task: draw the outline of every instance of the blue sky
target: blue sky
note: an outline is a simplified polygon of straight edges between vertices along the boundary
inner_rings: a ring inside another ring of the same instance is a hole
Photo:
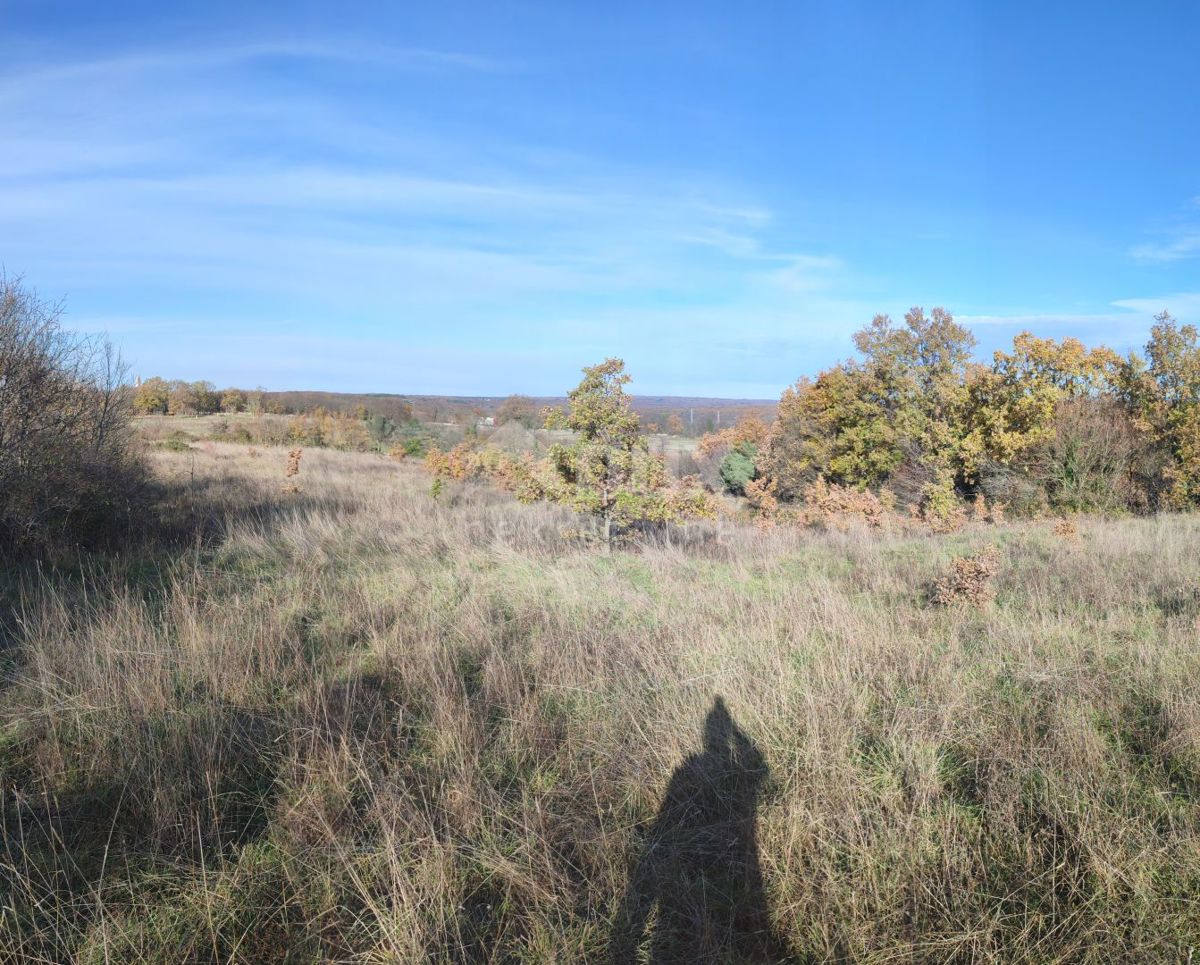
[[[475,394],[556,393],[577,382],[579,367],[612,354],[626,358],[638,392],[764,397],[850,353],[849,334],[877,313],[944,305],[974,328],[986,352],[1024,328],[1127,348],[1141,344],[1158,309],[1200,324],[1200,5],[1184,3],[705,3],[320,3],[0,0],[0,263],[51,297],[64,297],[71,327],[111,333],[140,373],[280,388]]]

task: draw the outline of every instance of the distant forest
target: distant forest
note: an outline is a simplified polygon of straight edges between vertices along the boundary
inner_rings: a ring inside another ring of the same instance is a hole
[[[561,408],[568,402],[565,396],[535,397],[525,396],[489,397],[347,393],[301,390],[276,391],[215,388],[209,381],[187,382],[152,377],[139,384],[138,410],[147,413],[202,414],[221,412],[255,411],[294,415],[321,412],[381,417],[396,423],[414,422],[466,424],[500,416],[533,424],[544,408]],[[631,404],[647,431],[698,437],[738,423],[750,415],[769,422],[774,418],[778,403],[774,400],[722,399],[680,396],[634,396]]]

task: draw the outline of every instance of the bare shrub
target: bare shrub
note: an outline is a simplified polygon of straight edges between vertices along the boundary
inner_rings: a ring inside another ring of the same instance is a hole
[[[46,303],[19,281],[0,276],[0,543],[10,549],[40,551],[53,547],[104,542],[121,535],[135,517],[144,479],[141,463],[134,452],[129,431],[131,393],[123,384],[126,370],[117,351],[106,341],[75,336],[61,328],[61,307]]]
[[[1034,517],[1044,513],[1048,505],[1045,491],[1040,484],[1022,469],[990,460],[985,460],[979,469],[978,482],[978,491],[992,507],[1003,506],[1014,516],[1025,517]]]
[[[514,456],[537,453],[539,448],[537,440],[531,431],[519,419],[510,418],[490,435],[487,442],[490,447]]]
[[[898,502],[903,505],[924,505],[928,494],[940,481],[936,469],[928,464],[925,454],[909,440],[904,440],[897,446],[904,457],[898,465],[887,477],[888,488],[894,493]]]
[[[703,480],[703,468],[690,451],[678,451],[667,460],[668,470],[673,478],[682,479],[689,477],[696,477]]]
[[[1055,413],[1052,438],[1035,452],[1030,475],[1044,493],[1051,509],[1081,512],[1144,511],[1153,507],[1157,499],[1157,485],[1162,476],[1163,455],[1137,427],[1128,412],[1115,402],[1080,397],[1060,404]]]

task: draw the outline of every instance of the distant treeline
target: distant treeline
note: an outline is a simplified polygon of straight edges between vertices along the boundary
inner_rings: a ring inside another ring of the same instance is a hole
[[[629,404],[646,432],[697,437],[730,426],[752,414],[766,420],[772,419],[778,404],[771,400],[722,399],[682,396],[632,396]],[[491,418],[496,425],[517,420],[528,427],[541,426],[546,409],[564,410],[569,402],[566,396],[531,396],[518,394],[504,397],[432,396],[410,395],[402,397],[411,406],[416,418],[422,422],[466,424]],[[366,399],[375,397],[329,394],[334,397],[350,400]]]
[[[133,401],[135,411],[141,414],[186,415],[257,413],[302,415],[321,412],[355,416],[362,420],[377,416],[399,423],[412,422],[416,417],[412,405],[400,396],[381,394],[349,394],[309,391],[272,392],[260,388],[249,390],[233,387],[219,389],[209,381],[169,380],[157,376],[137,381]]]
[[[495,425],[517,420],[528,427],[541,424],[544,410],[563,408],[567,397],[535,397],[516,395],[502,397],[428,396],[323,392],[302,390],[272,391],[261,389],[219,388],[205,380],[190,382],[151,377],[139,383],[135,392],[135,409],[142,414],[196,415],[243,412],[298,415],[333,413],[357,415],[361,419],[378,416],[399,424],[417,421],[422,422],[467,425],[491,419]],[[726,428],[752,415],[765,420],[773,418],[777,403],[761,400],[733,400],[686,397],[631,396],[631,405],[646,432],[697,437]]]

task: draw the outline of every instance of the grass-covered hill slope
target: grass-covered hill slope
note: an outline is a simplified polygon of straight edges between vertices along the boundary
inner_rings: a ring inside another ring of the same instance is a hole
[[[284,479],[285,452],[203,443],[187,451],[154,453],[166,539],[64,572],[9,570],[0,723],[0,956],[4,961],[499,961],[1185,961],[1200,942],[1200,520],[1186,516],[1080,522],[1077,539],[1043,522],[980,527],[941,537],[695,524],[658,541],[607,555],[565,538],[573,519],[557,507],[520,505],[483,485],[445,484],[436,499],[421,468],[371,455],[306,450],[298,477]],[[991,604],[937,606],[930,589],[952,563],[991,544],[998,548]]]

